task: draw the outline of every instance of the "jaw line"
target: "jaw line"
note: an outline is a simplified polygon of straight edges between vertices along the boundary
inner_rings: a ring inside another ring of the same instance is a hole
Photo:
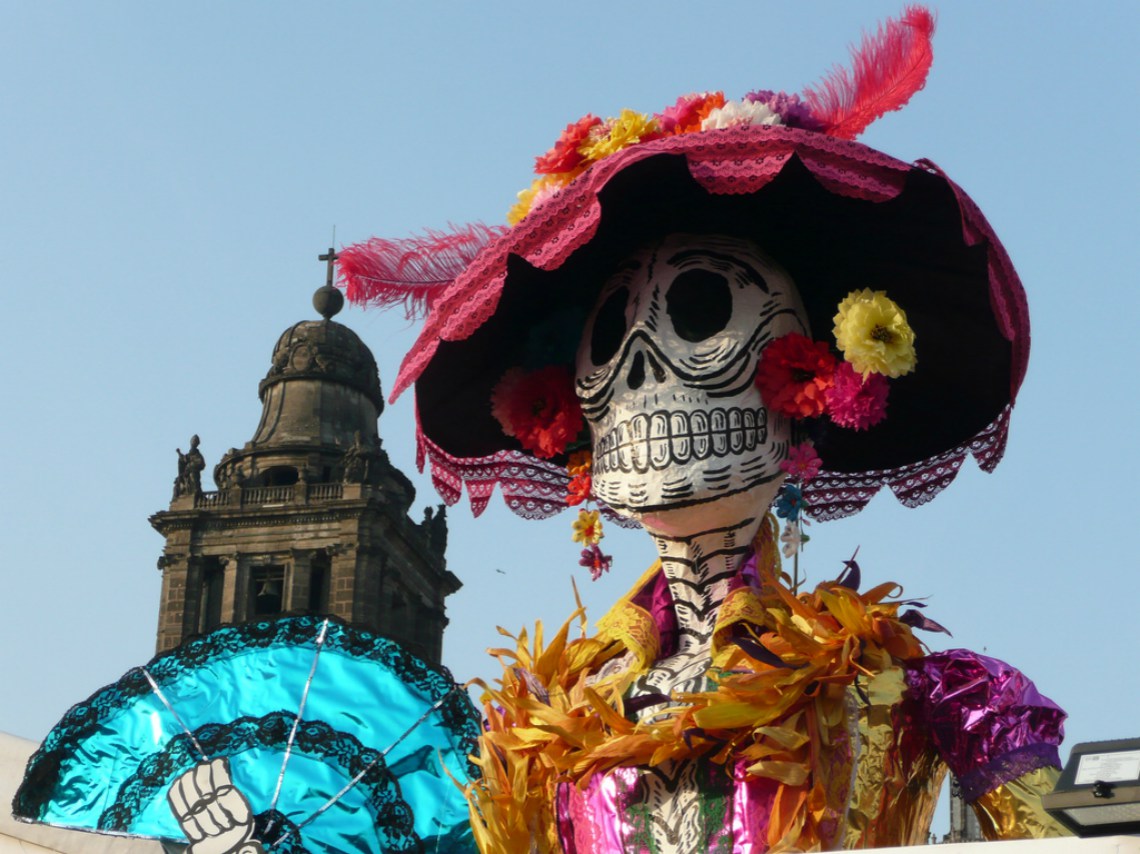
[[[644,517],[649,514],[657,514],[715,502],[732,497],[785,477],[785,472],[778,470],[774,473],[756,477],[737,488],[702,498],[683,500],[676,503],[633,506],[606,502],[606,506],[620,515],[640,521],[645,526]],[[768,507],[756,509],[766,511]]]

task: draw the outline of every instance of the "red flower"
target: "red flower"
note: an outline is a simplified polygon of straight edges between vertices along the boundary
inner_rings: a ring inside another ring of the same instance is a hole
[[[543,155],[536,158],[535,172],[539,174],[551,174],[572,172],[582,164],[585,158],[578,150],[579,146],[588,138],[590,129],[602,124],[602,120],[594,115],[588,114],[575,122],[567,126],[554,146]]]
[[[827,408],[826,392],[831,387],[836,367],[836,360],[825,343],[815,342],[801,334],[791,333],[772,341],[763,351],[757,369],[756,381],[765,404],[769,410],[793,417],[815,417],[823,414]]]
[[[863,431],[885,419],[889,384],[885,376],[878,373],[870,373],[865,377],[848,362],[842,362],[835,372],[833,385],[826,393],[829,414],[833,422],[840,426]]]
[[[491,394],[492,413],[507,435],[515,437],[525,449],[542,458],[548,459],[563,453],[582,430],[584,422],[569,369],[561,366],[550,366],[528,373],[516,368],[505,373]]]
[[[589,499],[592,487],[592,476],[588,473],[573,476],[568,485],[567,505],[571,506],[575,506]]]

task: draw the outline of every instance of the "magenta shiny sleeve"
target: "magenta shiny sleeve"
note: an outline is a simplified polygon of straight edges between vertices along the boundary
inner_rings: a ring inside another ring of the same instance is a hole
[[[1033,682],[1017,669],[1001,661],[964,650],[948,650],[911,662],[907,668],[908,700],[906,706],[911,725],[926,733],[959,781],[965,800],[973,801],[985,793],[1028,772],[1047,766],[1061,767],[1057,748],[1063,737],[1064,710],[1038,692]]]

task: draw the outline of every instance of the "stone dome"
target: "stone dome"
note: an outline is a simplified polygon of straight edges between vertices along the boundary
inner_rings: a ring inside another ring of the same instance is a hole
[[[378,415],[383,409],[383,398],[376,361],[368,348],[352,330],[343,325],[330,320],[302,321],[285,330],[278,340],[273,352],[271,368],[259,385],[259,397],[264,402],[269,388],[286,380],[309,379],[342,384],[360,392],[375,404]]]
[[[329,319],[300,321],[283,332],[274,347],[269,371],[257,388],[263,411],[253,437],[241,450],[229,449],[214,469],[214,480],[220,490],[239,484],[250,487],[291,485],[302,479],[309,483],[326,483],[346,479],[377,486],[391,479],[398,494],[412,496],[415,491],[387,476],[391,467],[382,451],[377,422],[384,405],[377,364],[370,350],[350,328]]]

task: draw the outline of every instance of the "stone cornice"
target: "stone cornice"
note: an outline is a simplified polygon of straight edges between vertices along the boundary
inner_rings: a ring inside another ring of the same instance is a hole
[[[172,530],[192,528],[215,529],[227,527],[275,527],[300,523],[358,518],[362,520],[370,512],[375,513],[379,511],[374,502],[366,500],[343,500],[319,505],[307,504],[242,507],[210,509],[166,510],[158,512],[149,517],[149,522],[155,530],[162,534]]]

